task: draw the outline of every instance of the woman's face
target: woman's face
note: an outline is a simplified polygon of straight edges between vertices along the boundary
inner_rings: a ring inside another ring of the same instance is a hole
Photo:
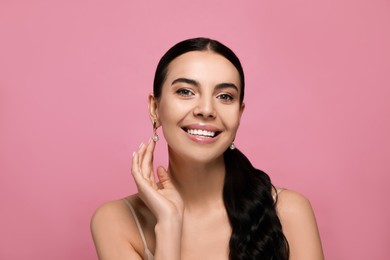
[[[190,159],[202,162],[210,162],[220,157],[234,140],[244,106],[240,101],[241,86],[238,72],[232,63],[222,56],[210,51],[192,51],[179,56],[169,64],[166,79],[163,85],[160,99],[156,100],[151,96],[150,101],[151,116],[157,118],[169,147],[170,155],[176,155],[182,158]]]

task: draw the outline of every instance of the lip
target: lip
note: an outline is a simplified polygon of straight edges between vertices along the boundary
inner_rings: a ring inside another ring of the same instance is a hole
[[[216,142],[219,138],[219,134],[222,132],[221,129],[211,125],[201,124],[191,124],[189,125],[183,126],[182,129],[185,133],[188,138],[193,141],[200,144],[210,144]],[[205,130],[208,131],[214,132],[217,134],[213,137],[199,136],[189,134],[187,131],[189,129]]]

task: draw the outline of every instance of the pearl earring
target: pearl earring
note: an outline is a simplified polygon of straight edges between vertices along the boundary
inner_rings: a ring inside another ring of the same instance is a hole
[[[233,143],[229,146],[230,150],[232,150],[236,149],[236,145],[235,147],[234,143]]]
[[[152,138],[154,142],[157,142],[159,139],[159,137],[157,133],[157,126],[156,128],[157,121],[155,118],[153,121],[153,130],[154,134]]]

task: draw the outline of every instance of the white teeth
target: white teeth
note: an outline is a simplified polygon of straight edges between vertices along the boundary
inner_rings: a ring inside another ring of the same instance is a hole
[[[192,135],[196,135],[209,137],[213,137],[215,136],[215,132],[205,130],[195,129],[187,129],[187,133],[188,133]]]

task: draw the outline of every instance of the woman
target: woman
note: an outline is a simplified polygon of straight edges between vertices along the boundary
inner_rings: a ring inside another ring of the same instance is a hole
[[[149,97],[149,112],[155,134],[147,144],[141,144],[138,150],[133,153],[132,172],[139,193],[118,201],[109,202],[100,207],[93,216],[91,228],[99,259],[170,259],[268,259],[313,260],[323,259],[321,244],[314,215],[309,202],[301,195],[292,191],[274,187],[265,173],[253,167],[249,161],[233,144],[244,108],[244,74],[239,60],[231,50],[217,41],[204,38],[196,38],[181,42],[172,47],[161,59],[156,70],[153,93]],[[169,164],[167,170],[160,166],[157,170],[158,184],[154,178],[153,169],[153,152],[158,139],[157,130],[160,126],[168,144]]]

